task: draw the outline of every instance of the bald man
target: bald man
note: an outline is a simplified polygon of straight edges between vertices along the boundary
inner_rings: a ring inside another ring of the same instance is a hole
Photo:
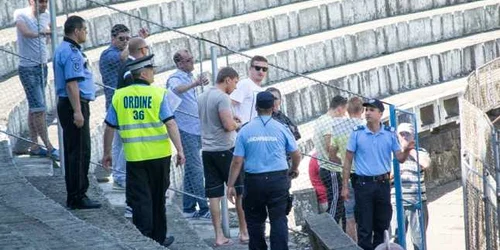
[[[128,50],[129,54],[127,59],[124,65],[134,60],[139,59],[148,55],[150,50],[150,49],[145,39],[141,37],[135,37],[130,39],[128,46]],[[118,83],[117,87],[118,89],[129,85],[132,81],[131,75],[125,69],[123,66],[119,72]]]

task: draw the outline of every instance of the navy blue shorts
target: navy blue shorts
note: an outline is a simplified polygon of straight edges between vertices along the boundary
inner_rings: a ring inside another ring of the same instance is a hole
[[[232,150],[228,150],[224,151],[211,152],[207,151],[202,151],[202,157],[204,170],[205,184],[205,191],[206,197],[211,198],[215,198],[224,196],[224,183],[227,183],[228,180],[230,167],[233,156]],[[239,176],[236,181],[234,185],[237,193],[237,195],[241,195],[243,191],[243,187],[242,180],[243,171],[241,171]]]
[[[41,65],[29,67],[20,66],[18,67],[19,75],[20,80],[25,91],[30,113],[37,112],[42,112],[46,111],[45,93],[45,89],[47,84],[47,65],[43,63],[43,66]]]

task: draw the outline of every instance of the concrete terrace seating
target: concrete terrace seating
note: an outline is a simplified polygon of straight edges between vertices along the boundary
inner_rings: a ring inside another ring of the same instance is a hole
[[[164,30],[160,26],[144,22],[139,19],[131,17],[127,15],[139,16],[152,22],[168,27],[178,28],[243,14],[249,12],[260,10],[305,0],[296,0],[266,1],[236,0],[237,1],[219,0],[150,0],[146,1],[130,1],[110,6],[128,14],[120,13],[105,7],[101,7],[89,9],[74,13],[69,11],[69,14],[77,14],[88,20],[89,32],[89,39],[83,46],[87,49],[109,44],[110,37],[109,33],[113,25],[119,23],[126,24],[135,35],[141,27],[147,26],[151,33],[157,33]],[[0,46],[13,52],[17,52],[15,28],[11,27],[0,30]],[[17,58],[11,55],[0,52],[6,58],[0,62],[0,77],[7,74],[11,74],[16,70],[17,64]],[[62,40],[63,32],[62,27],[67,16],[60,16],[57,18],[59,41]],[[79,0],[77,5],[83,8],[88,1],[86,0]],[[92,3],[90,6],[96,6]],[[102,3],[107,3],[101,0]]]

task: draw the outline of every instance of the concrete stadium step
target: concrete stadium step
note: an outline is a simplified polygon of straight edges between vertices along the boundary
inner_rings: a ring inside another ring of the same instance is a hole
[[[60,204],[49,198],[32,185],[17,169],[11,155],[7,136],[2,135],[0,139],[0,232],[0,249],[11,249],[17,247],[35,249],[54,249],[69,248],[76,249],[97,248],[122,249],[130,247],[121,240],[107,231],[88,223],[88,221],[77,217]],[[159,249],[160,245],[144,238],[142,243],[135,247],[147,249]],[[64,197],[65,195],[58,187],[52,187],[53,191]],[[100,215],[99,220],[105,221]],[[60,178],[64,184],[64,178]]]
[[[190,0],[186,1],[176,0],[150,0],[146,1],[131,1],[110,6],[128,14],[120,13],[105,7],[100,7],[69,14],[76,14],[81,16],[88,21],[89,31],[88,41],[82,46],[85,48],[94,48],[104,45],[109,44],[111,27],[115,24],[122,23],[128,26],[131,30],[132,34],[136,34],[141,27],[148,27],[152,34],[164,31],[162,27],[144,22],[137,18],[132,18],[126,14],[140,17],[167,27],[178,28],[229,17],[240,15],[246,13],[302,1],[304,0],[260,1],[238,0],[234,1],[224,0]],[[17,53],[16,34],[15,27],[0,30],[0,47]],[[5,58],[0,64],[0,77],[11,74],[16,70],[18,62],[16,57],[12,55],[1,52]],[[57,32],[58,36],[58,43],[63,39],[63,25],[67,16],[59,16],[57,19],[58,28]],[[84,0],[79,0],[82,2],[87,2]]]
[[[382,97],[399,93],[406,90],[419,88],[451,80],[466,75],[476,68],[497,57],[500,43],[500,31],[492,31],[441,43],[407,50],[387,55],[313,73],[306,75],[312,78],[339,88],[368,97]],[[282,90],[284,110],[290,114],[294,114],[294,118],[297,123],[306,122],[326,112],[329,99],[339,92],[330,87],[324,86],[316,82],[302,78],[296,78],[272,85]],[[323,100],[323,102],[315,102],[311,100]]]
[[[14,156],[14,161],[19,170],[21,175],[30,177],[37,176],[53,176],[54,172],[53,170],[54,166],[54,163],[52,159],[44,157],[32,157],[25,155]]]
[[[449,1],[438,1],[426,0],[415,2],[400,1],[380,2],[380,0],[314,0],[295,3],[254,13],[189,27],[182,31],[193,34],[225,44],[234,49],[241,50],[250,48],[339,27],[385,17],[403,14],[467,2],[463,0]],[[112,23],[122,22],[129,25],[135,34],[141,25],[140,21],[107,9],[100,8],[102,12],[94,9],[77,13],[89,19],[90,35],[85,47],[90,48],[109,43],[109,31]],[[155,4],[160,0],[141,1],[142,8],[130,3],[119,4],[115,7],[121,6],[131,14],[140,15],[156,22],[169,26],[178,27],[174,25],[167,25],[169,20],[184,20],[181,15],[184,11],[176,9],[179,5],[174,3],[165,7],[163,3],[159,9]],[[156,44],[156,52],[161,60],[163,67],[172,67],[171,52],[181,48],[189,48],[197,58],[199,51],[197,42],[175,33],[167,32],[152,36],[149,40]],[[0,63],[0,76],[14,73],[17,66],[17,58],[11,55],[6,55],[4,61]],[[14,43],[16,31],[12,28],[4,34],[0,33],[0,44],[12,51],[18,51]],[[244,4],[251,10],[259,10],[279,5],[274,1],[270,4],[259,4],[262,0]],[[98,57],[105,47],[88,52],[91,63],[95,66]],[[212,20],[216,20],[217,16],[210,11],[204,11],[194,5],[192,12],[199,13],[195,16],[212,15]],[[162,14],[164,9],[168,9],[169,13],[180,14],[181,18],[172,17],[166,21]],[[202,48],[203,58],[209,58],[209,48],[206,43]],[[212,6],[218,1],[206,0],[197,0],[197,2],[208,4],[198,6]],[[186,21],[183,26],[191,25],[206,20],[193,18],[190,22]],[[66,17],[59,17],[58,24],[62,25]],[[150,27],[150,31],[159,31],[160,27]],[[239,4],[240,8],[233,8],[237,14],[243,5]],[[291,3],[303,0],[288,1],[283,3]],[[62,30],[57,33],[62,35]]]
[[[500,4],[499,0],[487,0],[448,7],[406,15],[377,20],[292,39],[245,51],[244,53],[250,55],[263,55],[272,63],[286,69],[300,73],[312,72],[344,64],[420,46],[431,44],[499,28],[500,26],[499,18]],[[250,58],[237,55],[231,55],[226,57],[220,57],[218,61],[219,66],[227,65],[227,62],[239,72],[241,77],[246,75]],[[282,70],[271,69],[265,82],[275,82],[294,76]],[[211,61],[204,61],[202,69],[211,69]]]

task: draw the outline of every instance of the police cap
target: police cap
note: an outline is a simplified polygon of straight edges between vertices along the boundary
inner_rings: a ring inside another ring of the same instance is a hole
[[[150,67],[155,67],[154,64],[153,60],[154,54],[148,56],[138,59],[137,59],[131,62],[127,63],[126,67],[127,71],[133,72],[140,69]]]
[[[275,98],[273,94],[270,92],[268,91],[258,92],[256,99],[256,106],[261,109],[268,109],[273,107]]]
[[[378,108],[382,113],[384,110],[384,106],[382,102],[380,100],[376,99],[371,99],[366,102],[362,104],[364,105],[362,106],[367,107],[373,107]]]

